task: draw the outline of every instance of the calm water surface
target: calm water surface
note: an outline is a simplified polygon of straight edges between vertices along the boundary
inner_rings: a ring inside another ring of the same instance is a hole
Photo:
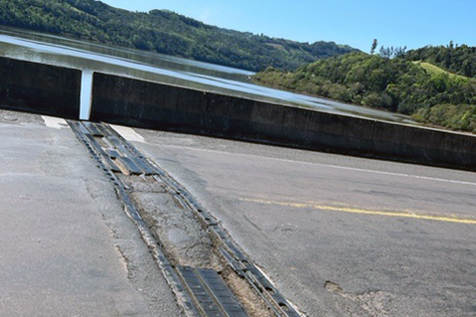
[[[389,121],[412,123],[406,116],[346,104],[269,88],[253,84],[249,79],[253,72],[216,65],[155,53],[126,48],[122,48],[37,33],[28,31],[9,28],[0,28],[0,56],[84,70],[93,71],[156,82],[181,86],[224,94],[293,106],[311,108],[327,112],[346,114]]]

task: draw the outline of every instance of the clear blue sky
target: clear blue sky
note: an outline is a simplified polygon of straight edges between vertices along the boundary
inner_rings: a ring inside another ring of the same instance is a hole
[[[379,45],[390,46],[406,46],[410,49],[430,45],[446,45],[452,40],[457,44],[476,46],[476,0],[400,0],[396,1],[376,0],[263,0],[176,0],[172,1],[150,0],[101,0],[109,5],[133,11],[148,11],[154,9],[167,9],[212,25],[242,31],[305,42],[326,41],[333,41],[339,44],[346,44],[368,52],[374,38],[378,39]]]

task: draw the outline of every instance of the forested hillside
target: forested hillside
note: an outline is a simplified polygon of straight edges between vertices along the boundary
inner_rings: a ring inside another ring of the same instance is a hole
[[[301,43],[288,40],[271,38],[266,36],[240,32],[211,26],[190,18],[165,10],[154,10],[147,13],[131,12],[111,7],[99,1],[86,0],[0,0],[0,25],[13,26],[78,38],[114,44],[189,58],[202,61],[256,71],[265,69],[269,65],[285,69],[294,69],[301,65],[325,57],[340,55],[355,50],[347,46],[339,46],[332,42]]]
[[[410,51],[405,54],[405,57],[410,60],[417,61],[424,61],[443,68],[451,72],[459,74],[464,76],[476,78],[476,47],[472,47],[465,45],[457,46],[452,43],[446,46],[429,46],[415,50]]]
[[[293,72],[277,70],[271,67],[255,76],[255,81],[267,85],[326,97],[345,102],[412,115],[416,119],[421,121],[445,126],[450,128],[476,132],[476,85],[476,79],[455,75],[433,66],[430,70],[429,65],[410,61],[403,57],[392,59],[378,55],[370,55],[363,53],[351,53],[342,56],[325,59],[303,66]]]

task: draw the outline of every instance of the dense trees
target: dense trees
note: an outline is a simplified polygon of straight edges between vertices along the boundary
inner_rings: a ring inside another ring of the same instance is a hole
[[[449,71],[468,77],[476,78],[476,47],[472,47],[465,45],[457,46],[451,42],[446,46],[429,46],[415,50],[410,51],[405,54],[405,58],[415,61],[425,61],[443,68]]]
[[[403,58],[405,55],[407,47],[406,46],[402,47],[396,47],[390,46],[392,47],[386,47],[382,46],[380,50],[380,56],[388,58],[392,58],[396,57]]]
[[[441,69],[436,68],[430,71],[420,64],[401,58],[388,58],[377,55],[370,55],[363,53],[350,53],[345,55],[321,60],[301,67],[294,72],[280,71],[273,68],[269,68],[255,76],[255,80],[259,83],[291,90],[313,94],[360,105],[413,115],[415,119],[423,121],[447,126],[453,128],[475,131],[476,125],[474,121],[476,115],[474,106],[465,106],[460,108],[458,105],[476,105],[476,80],[460,76],[453,75]],[[448,114],[451,118],[446,117],[443,109],[448,109]]]
[[[0,0],[0,24],[24,28],[79,38],[158,52],[250,70],[261,70],[270,65],[285,69],[294,69],[301,65],[324,57],[335,56],[354,51],[350,47],[337,45],[332,42],[301,43],[259,35],[218,28],[166,10],[153,10],[148,13],[131,12],[114,8],[99,1],[89,0]]]

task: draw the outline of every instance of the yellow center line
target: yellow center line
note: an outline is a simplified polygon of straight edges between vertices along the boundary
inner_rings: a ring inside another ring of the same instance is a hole
[[[317,210],[322,210],[342,212],[360,214],[385,216],[390,217],[395,217],[419,219],[447,222],[469,224],[476,224],[476,219],[468,219],[456,217],[423,215],[410,212],[396,212],[386,211],[370,210],[352,207],[330,206],[307,203],[297,203],[256,199],[240,198],[241,201],[270,205],[284,206],[298,208],[311,208]]]

